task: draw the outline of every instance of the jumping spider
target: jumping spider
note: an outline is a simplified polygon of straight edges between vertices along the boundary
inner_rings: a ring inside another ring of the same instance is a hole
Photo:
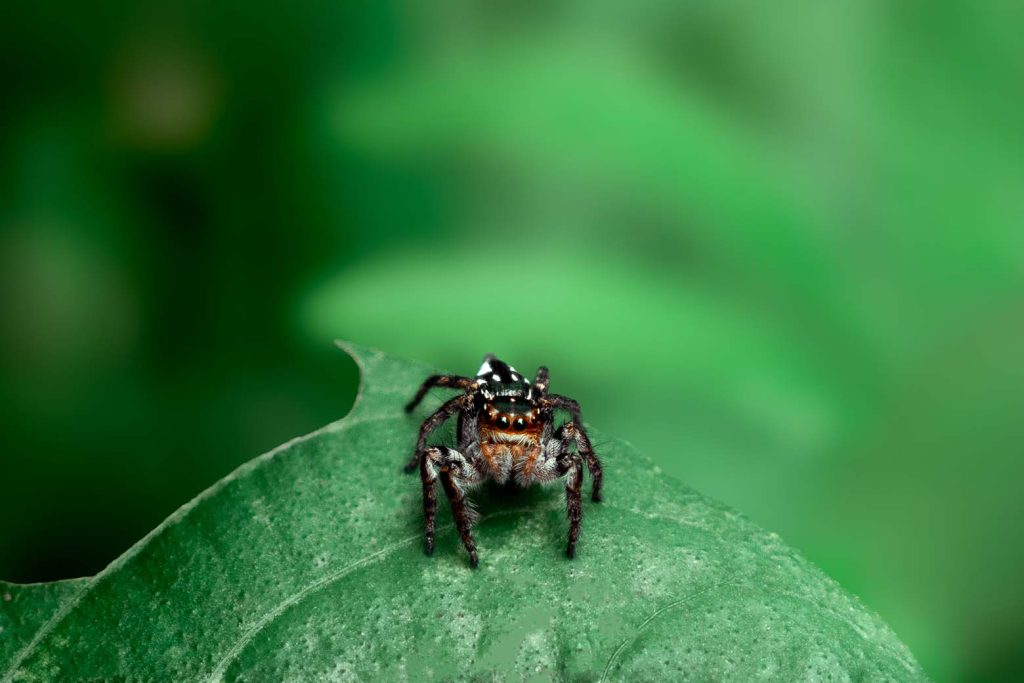
[[[503,485],[512,477],[521,487],[566,477],[566,495],[569,524],[567,555],[574,558],[582,514],[581,495],[584,459],[593,479],[592,498],[596,503],[601,501],[602,469],[580,418],[580,406],[575,400],[548,392],[549,376],[547,367],[540,366],[532,383],[506,363],[489,354],[485,358],[475,378],[452,375],[434,375],[426,379],[404,410],[411,412],[433,386],[462,389],[465,393],[450,399],[422,423],[413,457],[404,469],[408,473],[418,468],[422,478],[427,555],[434,550],[437,499],[435,485],[438,477],[449,499],[457,527],[473,568],[479,563],[471,528],[475,514],[466,501],[465,490],[490,478]],[[458,449],[445,446],[426,447],[427,436],[456,414]],[[572,420],[556,427],[554,421],[555,410],[567,412]]]

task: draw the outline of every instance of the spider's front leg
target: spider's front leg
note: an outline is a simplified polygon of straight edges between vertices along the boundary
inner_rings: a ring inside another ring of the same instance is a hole
[[[471,465],[461,453],[448,447],[441,446],[427,449],[420,464],[423,487],[426,543],[426,554],[432,554],[435,542],[436,494],[435,484],[439,477],[450,502],[457,529],[470,558],[470,565],[475,569],[478,565],[478,557],[474,539],[470,530],[477,514],[469,505],[464,492],[464,486],[479,481],[482,476],[479,470]]]
[[[575,422],[567,422],[560,428],[559,433],[565,445],[575,443],[578,453],[585,459],[592,478],[592,501],[601,502],[602,498],[603,472],[602,465],[594,452],[588,436],[581,423]]]
[[[550,410],[559,409],[569,413],[571,421],[564,424],[559,430],[556,436],[569,443],[575,443],[579,454],[584,458],[593,479],[592,490],[592,501],[601,503],[602,497],[601,492],[603,481],[602,465],[594,452],[590,441],[581,419],[579,404],[575,400],[565,396],[554,394],[550,394],[541,399],[541,405]]]
[[[446,402],[421,424],[413,456],[403,469],[407,474],[414,471],[420,463],[426,444],[427,439],[432,432],[439,427],[447,420],[459,412],[468,410],[472,402],[472,395],[467,394],[455,397]]]
[[[592,497],[595,502],[601,501],[602,472],[600,462],[593,450],[588,437],[582,426],[574,422],[568,422],[561,426],[554,435],[557,445],[556,468],[555,472],[558,477],[566,476],[566,494],[567,514],[570,526],[566,555],[573,559],[579,535],[582,512],[581,494],[583,477],[583,462],[585,458],[593,478],[593,486]]]
[[[570,452],[564,443],[558,461],[558,471],[561,476],[566,476],[566,496],[567,514],[569,521],[569,533],[566,554],[570,559],[574,558],[576,546],[579,537],[582,513],[582,507],[581,494],[583,478],[583,466],[579,454]]]

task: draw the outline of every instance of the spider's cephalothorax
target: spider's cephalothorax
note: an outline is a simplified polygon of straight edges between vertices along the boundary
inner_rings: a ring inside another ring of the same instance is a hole
[[[570,398],[548,393],[548,371],[546,367],[539,368],[532,382],[492,355],[487,355],[475,378],[450,375],[435,375],[428,378],[405,408],[410,413],[433,386],[461,389],[464,393],[449,400],[422,423],[413,457],[406,467],[407,473],[419,469],[423,486],[427,554],[432,553],[434,546],[436,503],[436,483],[439,478],[450,501],[458,530],[474,567],[479,563],[471,529],[474,514],[466,502],[465,489],[490,478],[501,484],[511,480],[523,486],[565,477],[569,533],[567,555],[573,558],[580,529],[583,464],[584,460],[593,478],[592,499],[598,503],[601,498],[602,470],[581,420],[579,404]],[[426,447],[427,437],[452,416],[458,416],[457,449],[444,446]],[[555,411],[567,413],[570,420],[555,426]]]

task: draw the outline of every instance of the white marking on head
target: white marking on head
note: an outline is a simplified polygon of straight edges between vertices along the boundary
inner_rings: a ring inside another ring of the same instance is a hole
[[[492,368],[489,361],[484,361],[479,370],[477,374],[482,375],[488,374],[492,372]]]
[[[491,375],[491,379],[496,382],[500,382],[501,378],[500,377],[497,373],[495,373]]]

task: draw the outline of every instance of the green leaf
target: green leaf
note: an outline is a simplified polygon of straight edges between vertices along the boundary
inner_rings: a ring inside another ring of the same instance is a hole
[[[74,598],[88,583],[88,578],[81,578],[47,583],[25,584],[16,584],[0,581],[0,662],[11,662],[16,654],[24,648],[39,630],[57,611],[66,602]]]
[[[431,368],[349,345],[364,374],[360,396],[349,416],[248,463],[183,507],[78,592],[67,596],[33,638],[0,666],[3,681],[96,680],[366,680],[482,679],[581,680],[624,679],[925,680],[918,664],[882,621],[772,534],[760,530],[738,514],[669,479],[626,443],[594,437],[606,465],[606,503],[585,503],[583,533],[576,560],[563,556],[566,527],[563,497],[558,489],[507,490],[485,486],[473,494],[482,515],[476,531],[482,566],[472,571],[450,523],[441,527],[434,557],[423,553],[419,480],[400,474],[422,416],[405,416],[400,408]]]

